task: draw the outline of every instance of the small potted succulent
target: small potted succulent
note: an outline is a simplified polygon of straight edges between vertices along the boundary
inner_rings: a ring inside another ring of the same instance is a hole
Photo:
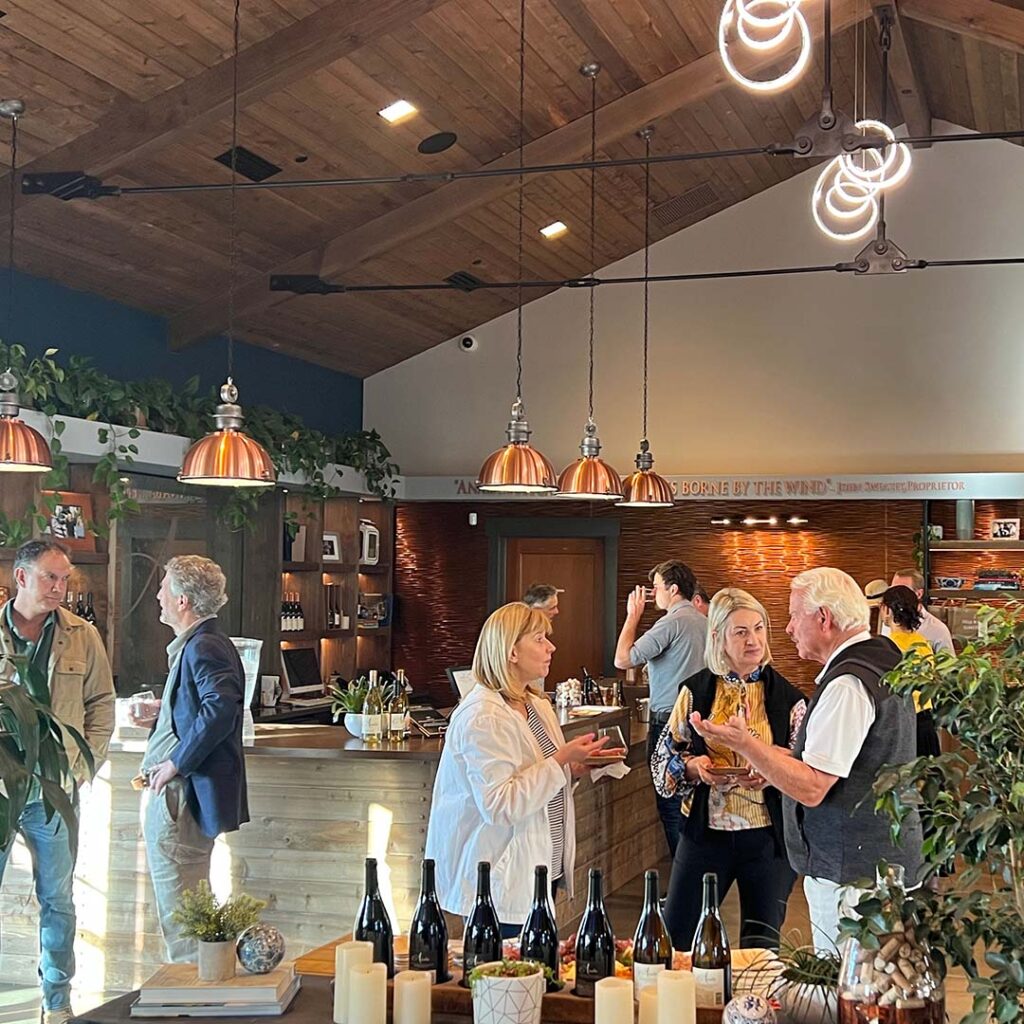
[[[837,988],[841,960],[837,950],[821,950],[782,938],[778,950],[768,950],[742,973],[752,991],[762,992],[779,1003],[783,1016],[792,1024],[835,1024],[837,1017]]]
[[[540,1024],[543,996],[553,976],[550,968],[536,961],[529,960],[523,961],[505,959],[478,965],[470,972],[469,983],[472,994],[474,1024]]]
[[[244,932],[259,921],[260,913],[267,903],[244,894],[233,896],[219,903],[206,880],[202,880],[195,889],[183,891],[173,915],[174,921],[182,926],[184,935],[196,938],[198,943],[198,978],[203,981],[222,981],[235,976],[236,940]]]
[[[369,687],[368,679],[361,677],[349,682],[345,688],[335,685],[330,687],[332,717],[335,724],[342,715],[344,728],[358,738],[362,738],[362,709]]]

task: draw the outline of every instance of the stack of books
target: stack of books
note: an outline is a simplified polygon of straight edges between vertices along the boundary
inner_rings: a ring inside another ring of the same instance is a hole
[[[198,980],[196,964],[170,964],[162,966],[140,989],[139,995],[130,1010],[131,1017],[192,1017],[271,1016],[283,1014],[291,1003],[300,986],[300,978],[295,973],[293,964],[288,963],[264,975],[240,973],[233,978],[218,983]]]

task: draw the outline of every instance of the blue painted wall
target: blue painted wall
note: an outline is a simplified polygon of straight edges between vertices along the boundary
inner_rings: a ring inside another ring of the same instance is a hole
[[[227,375],[226,339],[210,339],[176,353],[169,348],[165,318],[47,280],[16,272],[13,325],[9,341],[19,342],[34,356],[51,346],[60,350],[59,358],[74,354],[90,357],[98,368],[118,379],[131,380],[158,376],[179,384],[198,373],[204,386],[219,386]],[[310,426],[333,435],[362,429],[362,380],[259,347],[236,342],[234,355],[235,376],[242,406],[265,404],[300,416]],[[0,331],[6,331],[6,288],[0,289]]]

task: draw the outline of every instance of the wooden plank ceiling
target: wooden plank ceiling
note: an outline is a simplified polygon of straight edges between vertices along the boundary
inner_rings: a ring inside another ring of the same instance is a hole
[[[279,178],[318,178],[468,169],[517,158],[518,1],[509,0],[243,0],[239,143],[282,168]],[[466,182],[247,192],[239,195],[238,336],[361,377],[385,368],[514,307],[513,294],[448,292],[294,297],[266,290],[270,272],[313,273],[348,283],[439,281],[462,269],[488,280],[516,278],[516,199],[514,178]],[[231,0],[0,0],[0,94],[25,98],[29,111],[19,124],[19,166],[24,170],[84,170],[121,185],[227,182],[230,173],[213,159],[230,147]],[[634,131],[653,120],[655,152],[700,151],[787,141],[820,104],[821,52],[798,84],[777,96],[754,96],[728,84],[716,52],[715,33],[722,0],[527,0],[526,159],[544,162],[581,158],[589,146],[589,85],[577,69],[591,59],[604,67],[597,82],[599,155],[614,158],[643,153]],[[167,316],[176,346],[223,330],[229,272],[229,204],[226,192],[89,200],[18,197],[17,262],[21,269]],[[1016,0],[901,0],[900,64],[892,72],[913,124],[930,115],[980,130],[1022,128],[1024,4]],[[562,279],[588,273],[588,173],[562,172],[527,178],[525,276]],[[652,175],[653,202],[660,205],[702,184],[707,205],[682,216],[652,219],[655,240],[770,187],[807,167],[791,158],[752,157],[657,166]],[[871,0],[834,0],[834,87],[839,107],[878,112],[880,76]],[[595,265],[602,266],[642,247],[643,171],[631,167],[599,173]],[[389,127],[375,112],[401,96],[421,111],[405,123]],[[457,133],[457,144],[441,155],[421,156],[416,144],[438,130]],[[537,229],[557,218],[571,225],[568,234],[548,243]],[[820,1],[806,0],[812,27],[820,35]]]

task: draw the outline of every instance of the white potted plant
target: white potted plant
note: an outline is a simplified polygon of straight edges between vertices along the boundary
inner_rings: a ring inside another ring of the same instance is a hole
[[[541,1024],[542,1000],[551,976],[551,969],[536,961],[515,961],[506,959],[479,965],[470,972],[469,981],[472,994],[474,1024]]]
[[[839,953],[835,950],[819,951],[810,945],[804,945],[781,938],[778,950],[766,950],[741,972],[740,979],[734,981],[734,990],[752,991],[778,1001],[782,1018],[792,1024],[834,1024],[837,1020],[837,991],[840,963]]]
[[[222,903],[218,902],[207,881],[203,880],[192,890],[184,890],[173,915],[176,922],[183,926],[184,935],[196,938],[198,943],[198,976],[200,980],[213,982],[227,980],[235,975],[236,954],[235,943],[240,934],[259,921],[260,913],[267,903],[244,894],[233,896]]]
[[[347,687],[343,689],[335,685],[330,687],[330,695],[332,699],[332,717],[335,724],[342,715],[344,728],[357,738],[362,738],[363,732],[362,723],[363,719],[362,710],[369,685],[365,678],[361,677],[348,683]]]

